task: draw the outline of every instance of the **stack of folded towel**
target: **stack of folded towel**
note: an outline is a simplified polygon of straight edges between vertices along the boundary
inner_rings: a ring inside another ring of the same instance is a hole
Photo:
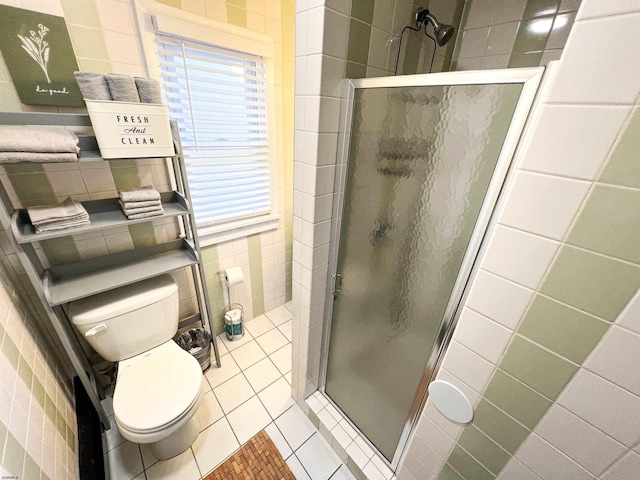
[[[28,215],[35,228],[37,234],[47,232],[67,229],[70,228],[88,225],[90,224],[89,215],[83,206],[69,197],[62,203],[58,205],[50,207],[42,206],[27,208]]]
[[[78,154],[80,150],[78,146],[78,137],[70,130],[57,128],[3,125],[0,128],[0,163],[33,162],[69,162],[78,160]]]
[[[87,72],[75,72],[75,77],[85,100],[94,100],[161,104],[162,100],[161,90],[158,82],[154,79],[143,77],[132,77],[128,75],[120,74],[106,74]]]
[[[162,206],[160,194],[153,186],[146,186],[119,192],[119,202],[122,209],[128,219],[137,219],[151,217],[161,215],[164,213]]]

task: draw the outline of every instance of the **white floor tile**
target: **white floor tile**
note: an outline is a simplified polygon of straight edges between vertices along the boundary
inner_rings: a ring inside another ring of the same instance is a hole
[[[213,366],[206,372],[205,376],[212,389],[226,381],[241,372],[240,369],[231,355],[228,354],[221,357],[221,361],[222,367],[218,368]]]
[[[200,429],[201,431],[217,421],[224,416],[224,414],[214,394],[210,391],[205,394],[196,415],[200,424]]]
[[[217,338],[216,344],[217,344],[220,356],[227,354],[229,351],[226,346],[220,337]],[[215,363],[215,357],[214,352],[212,347],[211,352],[211,357],[212,363],[216,364]]]
[[[285,308],[287,308],[291,313],[292,311],[292,301],[289,301],[284,304]]]
[[[223,344],[226,349],[230,352],[251,341],[253,337],[250,332],[245,330],[244,336],[240,339],[231,341],[226,338],[226,334],[224,333],[218,336],[219,342]]]
[[[281,332],[287,339],[290,343],[292,340],[292,320],[290,320],[280,325],[278,328]]]
[[[200,480],[200,473],[191,448],[181,454],[168,460],[158,462],[146,471],[146,476],[147,480]]]
[[[228,414],[227,418],[240,444],[244,444],[246,442],[259,432],[271,422],[270,416],[257,397],[253,397]]]
[[[284,459],[288,458],[293,452],[274,422],[271,422],[265,429],[267,433]]]
[[[347,467],[343,464],[338,470],[331,478],[331,480],[356,480]]]
[[[140,444],[140,448],[142,456],[143,464],[145,469],[148,469],[157,462],[159,461],[152,452],[150,448],[149,444]]]
[[[311,480],[311,479],[296,456],[292,455],[285,460],[287,464],[297,480]]]
[[[282,305],[266,313],[267,317],[277,326],[287,321],[292,319],[292,314],[290,310],[283,305]]]
[[[300,408],[295,404],[279,417],[275,421],[278,428],[283,435],[287,442],[294,451],[298,449],[301,445],[317,431],[313,425]]]
[[[320,433],[316,433],[308,440],[296,451],[296,455],[311,478],[313,480],[327,480],[335,473],[342,463],[340,459],[325,440]]]
[[[270,415],[274,420],[295,403],[291,395],[291,387],[285,379],[281,378],[270,385],[260,392],[259,391],[258,396],[268,411]]]
[[[256,338],[256,340],[262,348],[267,354],[271,354],[289,343],[286,337],[277,329],[274,329]]]
[[[192,446],[193,451],[199,468],[204,477],[209,473],[235,451],[240,447],[240,446],[227,420],[223,418],[202,432],[200,434]]]
[[[254,337],[261,335],[276,327],[269,319],[266,315],[260,315],[245,323],[245,327],[251,334]]]
[[[270,354],[269,357],[274,363],[278,369],[281,373],[285,374],[291,371],[292,361],[292,349],[291,344],[289,344]]]
[[[262,348],[254,341],[252,341],[232,351],[231,354],[239,367],[243,370],[258,362],[261,359],[266,357],[266,355]]]
[[[108,452],[108,455],[112,478],[122,480],[130,480],[144,470],[140,450],[138,444],[127,441]]]
[[[248,368],[243,372],[248,381],[257,393],[278,379],[282,375],[270,359],[265,358]]]
[[[255,393],[246,379],[241,373],[214,389],[214,393],[220,404],[224,412],[227,414],[253,396]]]

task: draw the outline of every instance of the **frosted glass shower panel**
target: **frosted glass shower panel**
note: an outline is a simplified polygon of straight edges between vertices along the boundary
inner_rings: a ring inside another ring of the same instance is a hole
[[[355,90],[354,105],[337,270],[342,277],[342,290],[335,296],[329,347],[325,391],[352,421],[390,461],[393,457],[418,386],[437,338],[441,331],[444,314],[522,88],[521,84],[365,88]]]

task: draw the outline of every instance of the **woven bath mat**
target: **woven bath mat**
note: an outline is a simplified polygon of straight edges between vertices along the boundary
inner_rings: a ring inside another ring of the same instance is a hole
[[[239,450],[206,477],[202,480],[297,480],[264,429],[252,438]]]

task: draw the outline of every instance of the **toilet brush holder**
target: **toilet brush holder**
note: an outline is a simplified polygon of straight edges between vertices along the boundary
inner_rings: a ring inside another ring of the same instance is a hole
[[[243,308],[241,304],[233,303],[225,307],[224,312],[225,331],[228,340],[232,341],[241,339],[244,335],[243,326]]]

